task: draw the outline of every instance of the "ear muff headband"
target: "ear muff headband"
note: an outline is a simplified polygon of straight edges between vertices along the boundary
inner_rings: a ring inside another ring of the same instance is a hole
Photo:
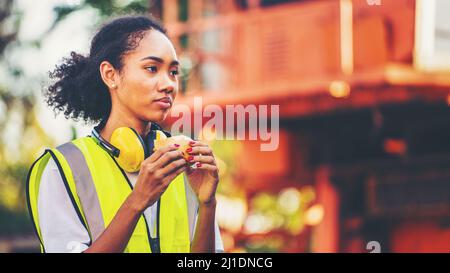
[[[144,159],[148,157],[149,155],[149,151],[147,147],[147,146],[144,141],[141,137],[136,131],[134,128],[129,127],[134,133],[136,137],[140,142],[142,147],[143,147],[144,153]]]
[[[92,134],[97,140],[99,145],[103,148],[114,157],[118,157],[120,153],[120,150],[113,146],[100,135],[98,130],[98,126],[97,126],[92,130]]]
[[[146,139],[147,147],[148,153],[149,151],[149,157],[154,151],[154,141],[156,138],[156,132],[155,130],[151,130],[147,136]]]

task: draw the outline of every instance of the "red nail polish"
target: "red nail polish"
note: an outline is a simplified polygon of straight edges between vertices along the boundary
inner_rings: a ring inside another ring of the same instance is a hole
[[[197,163],[197,167],[201,167],[203,165],[201,163]]]
[[[181,145],[177,144],[174,144],[175,147],[179,147]]]
[[[190,141],[189,144],[192,145],[196,143],[195,141]]]
[[[188,159],[188,161],[192,161],[193,160],[193,156],[189,156]]]
[[[190,148],[186,149],[187,152],[191,152],[192,150],[192,148]]]

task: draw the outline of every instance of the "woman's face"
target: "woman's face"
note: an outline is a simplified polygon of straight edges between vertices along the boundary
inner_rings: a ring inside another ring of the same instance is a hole
[[[144,121],[151,121],[158,122],[165,119],[173,103],[178,91],[178,79],[179,65],[174,47],[168,38],[163,34],[158,31],[151,30],[146,32],[144,37],[140,40],[137,48],[123,56],[123,67],[120,76],[120,82],[116,94],[116,100],[138,119]]]

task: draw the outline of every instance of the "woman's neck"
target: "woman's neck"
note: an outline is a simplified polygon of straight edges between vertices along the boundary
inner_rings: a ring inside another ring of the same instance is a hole
[[[137,133],[142,137],[143,137],[149,132],[151,124],[150,122],[140,120],[130,115],[122,114],[115,111],[111,111],[111,113],[105,125],[101,130],[100,135],[105,139],[109,141],[114,130],[120,127],[130,127],[136,130]]]

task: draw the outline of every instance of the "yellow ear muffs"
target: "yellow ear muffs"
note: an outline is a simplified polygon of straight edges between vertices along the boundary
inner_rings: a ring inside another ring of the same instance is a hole
[[[118,156],[116,156],[117,162],[121,168],[127,172],[135,172],[139,170],[141,164],[144,160],[147,155],[146,147],[142,139],[139,135],[134,129],[127,127],[121,127],[116,129],[115,129],[111,136],[110,143],[114,146],[120,151]]]

